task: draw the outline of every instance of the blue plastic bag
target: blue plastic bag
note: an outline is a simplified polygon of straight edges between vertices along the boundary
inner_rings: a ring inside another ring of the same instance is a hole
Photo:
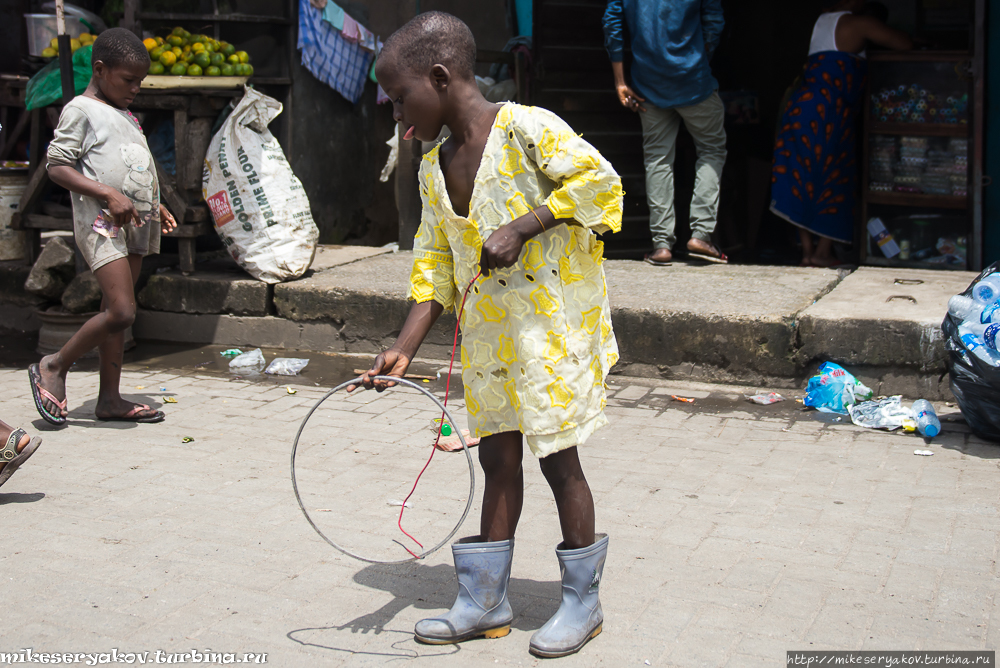
[[[804,404],[823,412],[848,414],[847,407],[872,398],[873,394],[872,390],[860,382],[850,373],[838,365],[830,362],[824,362],[819,368],[819,374],[810,379],[807,386]]]

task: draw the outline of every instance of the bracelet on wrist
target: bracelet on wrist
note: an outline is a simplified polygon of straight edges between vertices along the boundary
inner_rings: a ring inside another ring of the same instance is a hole
[[[546,228],[541,219],[538,215],[533,209],[531,212],[535,217],[542,229],[543,234],[546,230],[547,232]]]

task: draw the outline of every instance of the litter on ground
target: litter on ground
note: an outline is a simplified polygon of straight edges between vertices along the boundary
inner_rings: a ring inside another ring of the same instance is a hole
[[[275,358],[265,370],[265,374],[276,375],[294,376],[299,374],[309,363],[309,359],[293,358]]]
[[[748,400],[754,403],[762,405],[769,405],[786,400],[783,396],[775,392],[771,392],[769,393],[759,393],[749,397]]]

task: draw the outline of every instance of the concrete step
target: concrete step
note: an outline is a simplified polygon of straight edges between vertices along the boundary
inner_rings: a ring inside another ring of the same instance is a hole
[[[851,370],[878,393],[949,400],[941,325],[949,297],[967,288],[975,273],[862,267],[856,271],[783,267],[684,264],[658,268],[637,261],[609,260],[605,264],[614,325],[622,356],[613,374],[728,383],[791,389],[801,387],[822,361],[834,361]],[[301,279],[270,287],[221,266],[206,266],[190,277],[171,270],[152,277],[138,299],[142,307],[133,330],[138,339],[374,354],[394,343],[410,307],[406,299],[413,254],[355,247],[321,247],[312,269]],[[455,319],[447,313],[433,328],[420,352],[422,358],[441,360],[449,358]],[[24,315],[30,308],[15,284],[21,275],[0,265],[0,313]]]

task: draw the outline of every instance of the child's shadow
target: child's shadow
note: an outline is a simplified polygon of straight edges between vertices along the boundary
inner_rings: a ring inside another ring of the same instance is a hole
[[[33,503],[45,498],[45,494],[42,492],[38,492],[34,493],[0,493],[0,506],[15,503]]]
[[[69,409],[67,417],[67,423],[76,426],[91,428],[118,429],[129,429],[134,428],[142,424],[134,421],[122,420],[101,420],[96,417],[95,413],[97,398],[86,400],[83,404]],[[128,395],[122,394],[123,399],[139,404],[144,404],[155,410],[159,410],[163,405],[162,401],[163,395],[150,396],[146,395]]]
[[[300,644],[353,653],[367,653],[391,656],[417,657],[417,653],[411,648],[399,646],[412,640],[412,631],[387,628],[400,612],[412,605],[421,610],[429,610],[434,615],[444,614],[452,604],[457,591],[453,566],[445,564],[431,566],[410,563],[396,566],[369,565],[354,575],[354,581],[363,586],[388,592],[394,598],[380,608],[339,625],[297,629],[289,632],[286,637]],[[525,579],[511,578],[508,595],[515,615],[511,627],[525,631],[533,631],[541,627],[545,620],[532,615],[537,609],[548,618],[558,608],[561,589],[559,582],[541,582]],[[343,631],[361,635],[387,633],[402,636],[391,645],[396,653],[365,652],[332,645]],[[449,654],[459,651],[459,645],[449,645],[447,650],[437,646],[437,654]],[[421,652],[419,656],[432,656]]]

